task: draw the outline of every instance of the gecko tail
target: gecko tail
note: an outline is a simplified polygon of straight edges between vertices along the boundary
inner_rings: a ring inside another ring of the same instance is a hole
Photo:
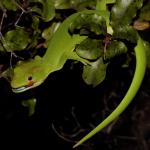
[[[143,78],[144,78],[146,67],[146,60],[145,47],[146,49],[144,42],[140,37],[137,44],[137,45],[134,50],[135,51],[136,59],[136,67],[133,79],[132,80],[131,84],[124,98],[123,99],[114,111],[103,121],[96,127],[73,146],[73,148],[75,148],[83,143],[89,139],[108,125],[118,117],[127,107],[133,99],[138,91],[142,83]]]

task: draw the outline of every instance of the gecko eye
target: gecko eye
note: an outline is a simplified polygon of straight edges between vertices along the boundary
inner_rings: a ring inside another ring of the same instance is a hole
[[[28,79],[30,82],[32,80],[32,76],[29,76]]]

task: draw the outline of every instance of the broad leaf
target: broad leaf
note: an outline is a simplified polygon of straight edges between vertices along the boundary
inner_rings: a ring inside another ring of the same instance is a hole
[[[113,27],[123,25],[129,25],[132,21],[132,20],[136,15],[138,9],[142,7],[143,1],[144,0],[117,0],[115,5],[113,7],[111,11],[111,23]]]
[[[32,28],[37,32],[39,32],[39,23],[40,21],[38,17],[36,16],[32,16]]]
[[[4,36],[4,39],[2,41],[4,46],[7,51],[12,51],[10,52],[17,50],[21,50],[25,49],[30,42],[30,40],[28,32],[27,32],[22,28],[17,27],[16,29],[8,31]]]
[[[6,9],[9,10],[16,11],[18,8],[16,4],[14,4],[16,3],[11,0],[1,0],[0,5],[1,7]]]
[[[82,10],[87,8],[90,9],[95,9],[96,3],[97,0],[71,0],[72,4],[73,3],[75,4],[73,5],[76,10]]]
[[[8,68],[1,73],[0,76],[1,77],[5,78],[8,82],[10,82],[14,74],[14,70],[10,67]]]
[[[103,42],[104,41],[95,39],[87,38],[78,45],[77,45],[75,50],[78,55],[83,58],[90,60],[95,60],[99,58],[99,57],[103,55]]]
[[[30,3],[34,3],[34,4],[31,9],[32,12],[35,12],[42,16],[42,17],[45,22],[47,22],[53,19],[55,15],[55,10],[54,5],[52,1],[53,0],[30,0]],[[42,9],[41,6],[40,8],[38,4],[39,2],[42,6]]]
[[[114,29],[113,37],[116,38],[117,38],[129,41],[129,42],[136,43],[138,39],[138,34],[136,30],[131,26],[116,26]]]
[[[107,29],[106,26],[106,22],[104,18],[100,15],[93,13],[89,14],[83,13],[81,15],[80,13],[73,23],[70,25],[69,32],[72,34],[76,33],[80,33],[82,35],[90,35],[88,34],[93,33],[95,35],[106,34]]]
[[[30,98],[32,99],[23,100],[22,103],[23,106],[28,108],[28,115],[30,116],[34,115],[35,111],[36,104],[37,102],[36,98]]]
[[[56,9],[69,9],[71,5],[70,4],[70,0],[52,0]]]
[[[110,60],[116,56],[120,55],[127,52],[127,48],[125,44],[123,42],[117,41],[112,41],[107,47],[105,55],[105,60],[108,61]]]
[[[55,8],[58,9],[68,9],[72,8],[77,10],[81,10],[87,7],[90,8],[94,8],[94,7],[96,4],[96,0],[53,0]]]
[[[86,83],[89,85],[92,85],[94,87],[101,83],[105,78],[106,74],[106,70],[108,65],[108,63],[105,64],[103,61],[103,60],[102,56],[101,58],[94,62],[92,62],[92,63],[89,67],[89,65],[84,66],[83,70],[83,74],[82,75],[83,79],[85,82]]]
[[[116,2],[116,0],[97,0],[96,7],[97,10],[104,10],[104,12],[107,8],[106,9],[107,5],[108,4],[112,4]]]
[[[140,14],[140,18],[141,20],[150,21],[150,4],[148,4],[144,6],[141,10]]]

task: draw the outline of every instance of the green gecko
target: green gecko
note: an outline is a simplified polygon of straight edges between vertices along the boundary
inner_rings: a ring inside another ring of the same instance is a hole
[[[46,78],[47,78],[49,74],[58,70],[62,69],[65,63],[68,59],[72,59],[77,60],[85,64],[90,64],[90,62],[80,57],[74,52],[75,46],[76,44],[80,43],[85,39],[88,37],[86,36],[75,35],[71,36],[68,31],[70,25],[78,16],[79,15],[83,13],[89,14],[91,13],[98,14],[103,17],[106,21],[107,28],[107,32],[111,34],[112,30],[109,24],[110,13],[107,9],[105,5],[115,3],[116,0],[97,0],[96,9],[97,10],[85,10],[74,14],[70,16],[66,19],[64,21],[59,27],[55,33],[48,46],[48,48],[45,54],[42,58],[38,56],[35,57],[35,58],[25,62],[25,61],[21,62],[21,61],[18,62],[14,69],[14,74],[11,80],[11,85],[13,92],[18,93],[34,88],[43,83]]]
[[[45,54],[42,58],[38,56],[33,59],[26,61],[18,62],[14,69],[14,74],[12,78],[11,83],[12,90],[16,93],[22,92],[35,87],[39,85],[44,82],[44,81],[48,76],[51,73],[58,70],[62,69],[65,63],[68,59],[72,59],[77,60],[85,64],[90,64],[90,62],[78,56],[74,51],[76,44],[78,44],[82,42],[88,36],[81,36],[77,34],[71,35],[69,34],[68,30],[70,26],[70,25],[81,13],[92,14],[98,14],[102,16],[106,21],[107,26],[109,26],[109,18],[110,14],[108,11],[90,10],[86,10],[81,12],[75,13],[67,18],[60,26],[54,34],[48,46],[48,48]]]
[[[17,93],[23,92],[30,89],[38,86],[43,83],[46,78],[53,72],[62,69],[63,66],[68,59],[73,59],[78,60],[85,64],[91,63],[86,60],[81,58],[73,51],[75,47],[75,45],[83,41],[86,37],[87,36],[83,36],[75,35],[71,36],[68,32],[68,30],[69,26],[74,19],[81,13],[92,13],[99,14],[103,17],[105,18],[108,29],[108,32],[112,30],[110,30],[109,21],[109,17],[110,13],[108,11],[104,10],[98,11],[100,10],[84,10],[86,11],[79,12],[74,14],[69,17],[63,22],[55,33],[50,42],[47,50],[45,54],[42,58],[37,56],[37,57],[28,61],[20,62],[15,66],[14,70],[14,74],[11,81],[12,90]],[[125,96],[121,102],[115,110],[101,123],[88,134],[73,146],[74,148],[80,145],[87,140],[97,133],[105,127],[115,119],[125,110],[128,105],[132,100],[136,94],[141,84],[144,77],[146,65],[145,46],[143,41],[140,37],[137,44],[137,45],[134,50],[135,50],[136,60],[136,68],[134,76],[131,84],[130,87]],[[110,0],[106,2],[106,0],[101,0],[106,3],[105,4],[108,2],[114,2],[114,0]]]

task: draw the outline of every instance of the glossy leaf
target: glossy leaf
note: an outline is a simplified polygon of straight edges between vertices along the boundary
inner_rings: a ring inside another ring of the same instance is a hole
[[[97,0],[96,3],[97,1],[96,8],[98,10],[106,10],[107,8],[106,9],[107,5],[108,4],[112,4],[116,2],[116,0]]]
[[[36,101],[37,103],[36,98],[30,98],[32,99],[24,100],[23,99],[22,104],[23,106],[28,108],[28,115],[31,116],[35,113],[35,109],[36,103]]]
[[[38,17],[34,16],[32,16],[32,28],[36,31],[38,32],[39,30],[39,22],[40,22]]]
[[[103,44],[102,40],[93,39],[87,38],[78,45],[77,45],[75,50],[78,55],[83,58],[90,60],[95,60],[99,58],[99,57],[103,55]]]
[[[112,41],[107,47],[105,55],[105,60],[108,61],[115,57],[116,56],[118,56],[119,55],[127,52],[127,48],[125,44],[123,42],[117,41]]]
[[[141,20],[150,21],[150,4],[148,4],[144,6],[141,10],[140,14],[140,18]]]
[[[77,10],[81,10],[87,7],[89,8],[93,8],[95,6],[96,2],[96,0],[53,0],[55,8],[58,9],[68,9],[72,8]]]
[[[97,0],[71,0],[71,2],[72,2],[75,9],[78,10],[82,10],[87,8],[90,9],[95,9],[96,3]]]
[[[53,0],[30,0],[30,3],[34,3],[35,5],[32,6],[31,11],[34,12],[35,12],[42,16],[43,20],[46,22],[47,22],[53,19],[55,15],[55,10],[54,5],[52,1]],[[38,4],[39,2],[42,6],[42,8],[40,8],[39,9]]]
[[[8,31],[4,36],[3,44],[6,50],[9,51],[22,50],[26,48],[30,41],[29,35],[28,32],[27,32],[22,28],[17,27],[16,29]]]
[[[8,82],[10,82],[14,74],[14,70],[10,67],[8,68],[1,73],[0,76],[1,77],[5,78]]]
[[[56,9],[69,9],[71,5],[70,0],[53,0],[54,5]]]
[[[138,39],[138,34],[136,30],[131,26],[116,26],[114,29],[113,37],[116,38],[117,38],[129,41],[129,42],[136,43]]]
[[[91,85],[94,87],[101,83],[105,78],[106,74],[106,70],[108,65],[108,63],[105,64],[103,61],[103,58],[102,57],[97,60],[97,61],[91,63],[93,64],[84,66],[83,71],[82,77],[86,84]]]
[[[16,4],[11,0],[1,0],[0,5],[4,8],[8,10],[16,11],[18,8]]]
[[[138,9],[142,7],[143,1],[144,0],[117,0],[115,5],[113,7],[111,11],[111,23],[113,27],[123,25],[129,25],[132,21],[132,20],[136,15]]]
[[[81,13],[83,14],[80,14],[70,26],[69,31],[71,34],[76,33],[80,33],[82,35],[89,35],[91,33],[96,34],[94,35],[106,34],[107,29],[106,26],[106,22],[104,18],[100,15],[92,13],[91,14],[87,14]]]

